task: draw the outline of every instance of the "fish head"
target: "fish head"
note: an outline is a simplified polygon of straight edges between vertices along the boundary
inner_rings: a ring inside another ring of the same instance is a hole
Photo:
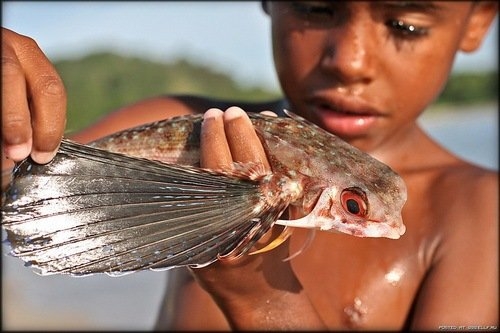
[[[403,222],[401,211],[403,205],[406,199],[400,196],[394,196],[382,195],[372,191],[368,187],[352,186],[343,187],[333,186],[329,186],[322,191],[313,209],[306,217],[311,220],[314,227],[322,230],[340,232],[359,237],[384,237],[393,239],[397,239],[405,233],[406,228]],[[393,201],[397,198],[397,202]]]
[[[402,219],[402,209],[407,199],[407,188],[401,176],[384,163],[303,118],[288,111],[284,112],[291,118],[266,118],[267,125],[258,132],[264,144],[273,172],[282,173],[299,183],[303,193],[292,205],[300,208],[305,216],[297,220],[277,221],[280,225],[335,231],[361,237],[383,237],[396,239],[403,235],[406,229]]]
[[[308,214],[298,219],[278,222],[278,224],[296,227],[312,228],[326,231],[343,233],[359,237],[381,237],[397,239],[406,232],[402,217],[402,209],[406,201],[407,195],[406,184],[395,172],[388,179],[386,175],[380,178],[384,183],[377,182],[372,178],[370,182],[362,176],[356,177],[341,175],[334,177],[335,180],[321,186],[316,186],[315,195],[308,198],[304,197],[302,204],[302,212]]]
[[[407,199],[407,187],[402,177],[387,165],[367,154],[352,148],[353,161],[346,167],[335,175],[334,168],[330,169],[333,176],[324,178],[326,185],[311,214],[316,214],[316,222],[321,230],[334,230],[360,237],[382,237],[397,239],[406,232],[402,217],[402,210]]]

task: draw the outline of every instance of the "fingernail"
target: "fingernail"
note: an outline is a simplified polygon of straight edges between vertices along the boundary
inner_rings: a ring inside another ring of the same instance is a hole
[[[45,164],[51,161],[56,154],[57,152],[57,150],[50,152],[32,151],[31,154],[31,158],[36,162],[40,164]]]
[[[224,119],[227,120],[232,120],[243,116],[244,114],[245,116],[245,111],[240,108],[240,107],[233,106],[229,108],[224,112]]]
[[[21,144],[17,145],[13,145],[5,147],[4,150],[6,157],[15,161],[20,161],[27,157],[30,153],[31,147],[31,145],[27,144]]]
[[[223,113],[220,109],[212,108],[205,112],[203,117],[205,121],[206,120],[216,118],[221,116]]]

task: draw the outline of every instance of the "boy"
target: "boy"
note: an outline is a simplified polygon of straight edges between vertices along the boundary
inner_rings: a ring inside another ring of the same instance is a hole
[[[437,329],[444,326],[498,326],[498,174],[461,161],[434,142],[419,127],[415,120],[435,99],[444,87],[457,51],[471,52],[478,48],[498,10],[496,2],[415,2],[266,2],[262,5],[271,18],[275,65],[286,100],[260,104],[238,104],[246,111],[281,111],[283,105],[389,165],[404,178],[408,188],[408,200],[402,214],[408,231],[400,240],[370,239],[320,232],[306,251],[289,262],[282,260],[300,248],[307,236],[307,230],[296,229],[288,242],[274,250],[227,263],[217,262],[205,268],[190,270],[194,280],[182,268],[170,272],[165,306],[161,311],[157,328],[184,329]],[[33,41],[9,31],[3,31],[2,138],[5,155],[15,161],[30,155],[40,163],[48,162],[54,154],[64,129],[65,94],[59,77]],[[227,168],[234,161],[255,161],[269,167],[262,147],[243,111],[224,102],[191,97],[174,96],[149,99],[118,111],[72,139],[85,142],[124,128],[176,115],[206,111],[202,139],[202,167]],[[301,211],[289,210],[290,217],[300,217]]]

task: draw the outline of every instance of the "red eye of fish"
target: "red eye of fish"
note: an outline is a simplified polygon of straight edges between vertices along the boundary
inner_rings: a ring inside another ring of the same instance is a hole
[[[366,196],[362,190],[358,188],[348,188],[342,191],[340,198],[342,206],[344,210],[353,215],[360,217],[365,217],[368,212],[368,206],[366,200]]]

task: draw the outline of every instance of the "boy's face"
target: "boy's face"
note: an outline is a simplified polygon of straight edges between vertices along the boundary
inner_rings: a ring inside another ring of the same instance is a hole
[[[320,2],[269,2],[266,8],[271,18],[274,58],[278,76],[293,111],[304,116],[362,149],[369,151],[375,149],[390,138],[402,138],[422,111],[437,97],[444,87],[458,50],[471,51],[479,46],[473,35],[484,32],[477,30],[473,18],[481,19],[484,14],[469,2],[397,2]]]

